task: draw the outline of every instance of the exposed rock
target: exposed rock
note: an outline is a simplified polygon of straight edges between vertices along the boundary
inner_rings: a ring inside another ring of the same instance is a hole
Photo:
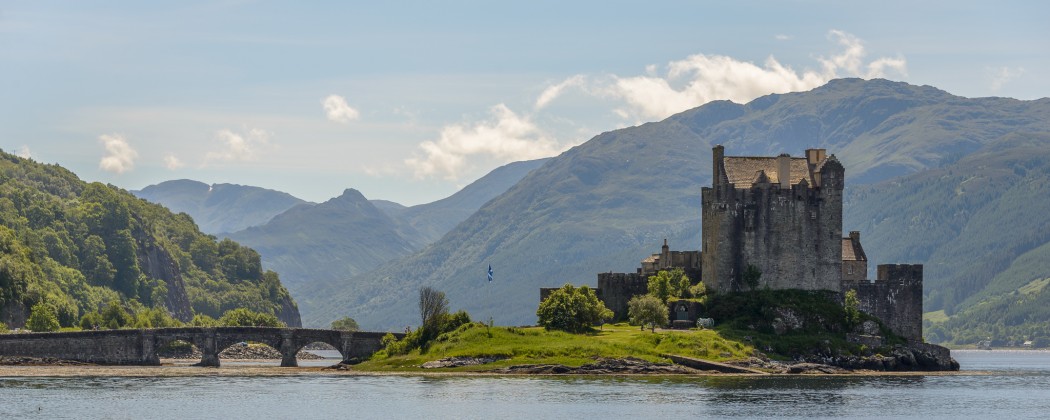
[[[94,365],[89,363],[47,357],[41,358],[36,357],[14,356],[6,356],[0,355],[0,365],[15,366],[79,366]]]
[[[420,367],[425,369],[442,368],[452,368],[457,367],[478,365],[490,363],[497,361],[506,359],[508,357],[498,356],[467,357],[462,356],[460,357],[451,357],[424,363]]]
[[[775,318],[772,324],[774,331],[777,335],[782,335],[791,331],[801,329],[803,326],[803,320],[791,309],[778,307],[773,310]]]
[[[590,375],[613,374],[694,374],[704,372],[692,368],[671,364],[650,362],[645,360],[631,357],[617,359],[599,358],[595,363],[583,365],[575,368],[559,364],[541,365],[517,365],[505,368],[492,370],[493,373],[526,374],[579,374]]]

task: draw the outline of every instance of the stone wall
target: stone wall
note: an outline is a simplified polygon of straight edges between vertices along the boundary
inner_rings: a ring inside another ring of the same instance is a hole
[[[282,352],[281,366],[296,366],[296,354],[305,345],[315,342],[327,343],[339,350],[345,362],[359,361],[370,356],[381,348],[381,338],[388,333],[378,332],[348,332],[332,330],[256,327],[228,327],[206,328],[187,327],[152,329],[88,331],[49,333],[24,333],[0,335],[0,355],[11,356],[45,357],[108,365],[159,365],[157,349],[176,340],[185,341],[196,345],[203,354],[200,364],[204,366],[219,366],[218,354],[226,348],[239,342],[250,341],[264,343]],[[405,334],[393,334],[400,339]]]
[[[861,310],[879,319],[888,327],[897,334],[914,341],[922,341],[922,326],[923,266],[919,264],[885,264],[877,266],[877,278],[874,282],[862,281],[842,281],[842,292],[849,290],[856,290]]]
[[[598,273],[598,287],[601,291],[599,298],[605,303],[606,307],[614,312],[614,319],[616,322],[628,320],[628,301],[636,295],[643,295],[648,293],[648,278],[638,273]]]
[[[759,286],[773,289],[838,290],[841,278],[842,198],[844,169],[834,156],[809,163],[814,185],[802,180],[790,185],[783,176],[780,183],[771,183],[759,177],[754,185],[738,186],[730,182],[727,174],[723,146],[713,148],[713,169],[712,186],[702,188],[702,279],[709,288],[717,292],[748,290],[741,277],[750,264],[762,272]]]

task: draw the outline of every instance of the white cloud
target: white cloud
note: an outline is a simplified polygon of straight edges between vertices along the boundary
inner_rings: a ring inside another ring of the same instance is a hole
[[[584,75],[575,75],[556,84],[548,87],[539,95],[535,103],[535,109],[542,109],[559,96],[566,88],[582,86],[586,80]]]
[[[760,65],[726,56],[697,54],[667,64],[662,74],[654,64],[647,66],[644,75],[624,77],[614,76],[602,79],[588,78],[577,75],[546,89],[537,101],[537,107],[549,104],[567,88],[575,86],[586,92],[624,102],[626,106],[614,107],[613,112],[625,120],[634,119],[661,119],[682,111],[716,100],[729,100],[739,103],[744,103],[767,94],[810,90],[838,77],[861,77],[866,78],[885,77],[889,72],[906,76],[906,61],[899,57],[883,57],[865,63],[866,52],[861,39],[842,31],[832,30],[827,36],[843,49],[835,55],[817,58],[821,69],[797,71],[781,63],[771,55]]]
[[[138,157],[138,153],[131,147],[123,136],[118,134],[99,136],[99,140],[104,146],[106,150],[106,154],[100,161],[99,168],[105,171],[120,174],[133,169],[134,165],[134,160]]]
[[[163,159],[164,164],[166,168],[170,170],[174,170],[182,167],[185,165],[182,161],[172,154],[167,154]]]
[[[22,145],[19,149],[15,154],[17,156],[24,159],[30,159],[32,156],[30,149],[27,145]]]
[[[256,128],[248,129],[246,126],[244,134],[225,129],[216,132],[215,139],[223,146],[220,150],[209,152],[205,155],[205,164],[216,161],[232,162],[233,161],[247,161],[254,160],[260,147],[267,145],[269,142],[270,134],[264,130]]]
[[[778,34],[774,36],[774,39],[781,41],[791,40],[793,37],[789,35],[783,34]]]
[[[1006,84],[1022,76],[1025,71],[1022,67],[1013,68],[1005,67],[996,68],[991,70],[992,74],[990,88],[992,92],[997,92]]]
[[[450,180],[456,180],[468,166],[468,159],[474,156],[488,156],[504,162],[509,162],[553,156],[566,149],[532,122],[529,117],[516,114],[503,103],[490,108],[491,119],[469,124],[454,124],[443,127],[438,140],[422,142],[419,146],[423,153],[423,157],[416,157],[405,160],[406,165],[413,169],[417,178],[440,176]]]
[[[331,121],[341,123],[347,123],[351,121],[359,119],[360,115],[359,111],[349,106],[345,98],[341,96],[332,94],[323,99],[321,102],[327,117]]]

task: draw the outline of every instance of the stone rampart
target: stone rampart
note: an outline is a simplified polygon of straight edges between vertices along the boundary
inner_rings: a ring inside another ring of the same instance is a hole
[[[922,341],[922,326],[923,266],[919,264],[885,264],[877,266],[877,278],[874,282],[864,281],[843,281],[841,291],[856,290],[859,303],[859,309],[879,319],[895,333],[913,341]]]

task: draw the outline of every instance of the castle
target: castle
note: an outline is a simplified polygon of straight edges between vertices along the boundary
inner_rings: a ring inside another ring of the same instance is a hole
[[[827,155],[825,149],[809,149],[801,159],[785,154],[775,157],[725,156],[723,145],[713,147],[712,186],[702,188],[702,251],[670,251],[665,239],[661,252],[644,259],[635,273],[598,273],[598,297],[621,319],[626,319],[627,301],[633,296],[647,293],[647,278],[660,270],[682,267],[692,280],[702,280],[709,290],[720,293],[748,290],[752,288],[822,290],[833,292],[841,299],[849,290],[856,290],[861,310],[879,319],[894,332],[910,340],[922,341],[922,265],[878,265],[874,282],[867,280],[868,262],[856,230],[842,236],[844,168],[834,155]],[[673,320],[696,320],[698,305],[672,304]],[[747,284],[745,272],[761,272],[757,284]],[[542,289],[542,299],[554,289]]]

